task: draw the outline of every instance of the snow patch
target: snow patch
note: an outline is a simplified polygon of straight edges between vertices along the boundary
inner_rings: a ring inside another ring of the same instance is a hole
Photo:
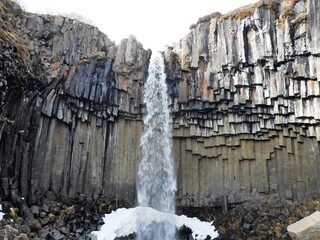
[[[192,230],[193,239],[204,240],[208,235],[212,239],[216,238],[218,234],[215,230],[214,226],[209,222],[202,222],[196,218],[190,218],[184,215],[179,216],[172,214],[160,212],[152,208],[148,207],[137,207],[128,209],[124,208],[121,208],[111,213],[106,215],[103,219],[105,224],[102,226],[100,231],[95,231],[91,233],[93,239],[100,240],[113,240],[117,237],[124,237],[137,232],[137,228],[138,224],[147,224],[153,222],[162,223],[166,222],[175,225],[178,230],[184,225]]]
[[[2,211],[2,205],[0,203],[0,219],[1,221],[4,215],[4,213]]]

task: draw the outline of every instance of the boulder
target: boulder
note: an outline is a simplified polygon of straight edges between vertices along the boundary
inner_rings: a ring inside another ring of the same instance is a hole
[[[28,16],[26,23],[26,27],[30,32],[30,37],[35,38],[40,38],[42,36],[42,32],[44,25],[43,19],[39,16],[33,15],[29,17]]]
[[[302,219],[297,222],[292,224],[287,227],[287,230],[291,239],[296,240],[315,240],[320,239],[320,212],[318,211],[317,211]]]

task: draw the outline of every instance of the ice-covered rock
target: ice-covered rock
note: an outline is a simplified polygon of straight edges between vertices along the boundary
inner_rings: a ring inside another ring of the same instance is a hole
[[[155,224],[168,223],[176,226],[177,230],[185,226],[192,230],[192,235],[193,239],[204,240],[209,236],[211,240],[219,236],[211,222],[202,222],[196,218],[189,218],[183,215],[179,216],[171,214],[160,212],[149,207],[137,207],[135,208],[129,208],[131,209],[122,208],[115,211],[110,214],[105,215],[104,220],[104,224],[100,231],[96,231],[92,232],[92,237],[98,240],[112,240],[118,237],[124,237],[136,232],[139,224],[143,225],[147,225],[152,222],[155,222]]]

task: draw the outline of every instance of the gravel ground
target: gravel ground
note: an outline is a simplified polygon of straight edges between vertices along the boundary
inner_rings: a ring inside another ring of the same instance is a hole
[[[85,196],[81,195],[76,199],[68,200],[63,203],[54,200],[44,199],[42,203],[37,205],[27,206],[23,198],[17,196],[11,201],[1,201],[3,210],[6,214],[0,222],[0,239],[11,240],[42,239],[56,240],[65,239],[74,239],[85,240],[90,239],[89,233],[99,228],[103,223],[102,218],[105,213],[109,213],[117,207],[130,207],[130,204],[123,202],[114,203],[102,198],[96,201],[87,201]],[[304,203],[298,203],[290,202],[280,203],[274,202],[246,203],[228,206],[228,212],[223,212],[220,208],[206,207],[199,208],[193,207],[181,207],[177,208],[177,215],[183,214],[189,217],[196,217],[203,221],[212,221],[219,234],[218,239],[238,240],[251,239],[263,239],[267,240],[276,239],[290,239],[286,230],[287,226],[309,215],[315,211],[320,211],[320,199],[315,199]],[[190,239],[190,233],[189,229],[185,228],[177,233],[177,239]],[[130,236],[122,239],[135,239],[135,234]]]

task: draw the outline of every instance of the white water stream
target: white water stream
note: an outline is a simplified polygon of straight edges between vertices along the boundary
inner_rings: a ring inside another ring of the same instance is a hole
[[[148,71],[149,74],[145,85],[144,98],[144,103],[146,107],[146,113],[144,119],[144,127],[141,139],[141,161],[139,167],[137,191],[138,203],[140,207],[150,207],[158,211],[171,214],[175,212],[176,179],[171,151],[172,147],[171,136],[171,123],[170,112],[168,106],[168,98],[166,81],[165,68],[162,56],[159,53],[152,56]],[[147,239],[161,240],[165,239],[169,240],[174,239],[175,229],[174,225],[167,223],[161,224],[152,222],[148,225],[138,225],[138,239],[142,240]],[[145,217],[141,215],[141,220]]]
[[[192,235],[193,239],[205,240],[209,235],[212,239],[218,236],[212,223],[202,222],[195,218],[189,218],[185,216],[177,216],[174,214],[175,210],[175,196],[177,185],[173,159],[172,160],[171,123],[170,112],[168,108],[168,100],[165,70],[163,58],[159,53],[152,56],[148,71],[149,75],[145,84],[144,101],[146,108],[146,113],[144,119],[144,126],[141,141],[141,161],[139,167],[137,186],[137,194],[139,207],[128,209],[119,209],[105,216],[103,221],[105,222],[100,231],[92,232],[92,239],[105,240],[112,240],[118,237],[124,237],[136,232],[138,240],[171,240],[175,239],[175,230],[180,229],[183,225],[188,227],[193,231]]]

